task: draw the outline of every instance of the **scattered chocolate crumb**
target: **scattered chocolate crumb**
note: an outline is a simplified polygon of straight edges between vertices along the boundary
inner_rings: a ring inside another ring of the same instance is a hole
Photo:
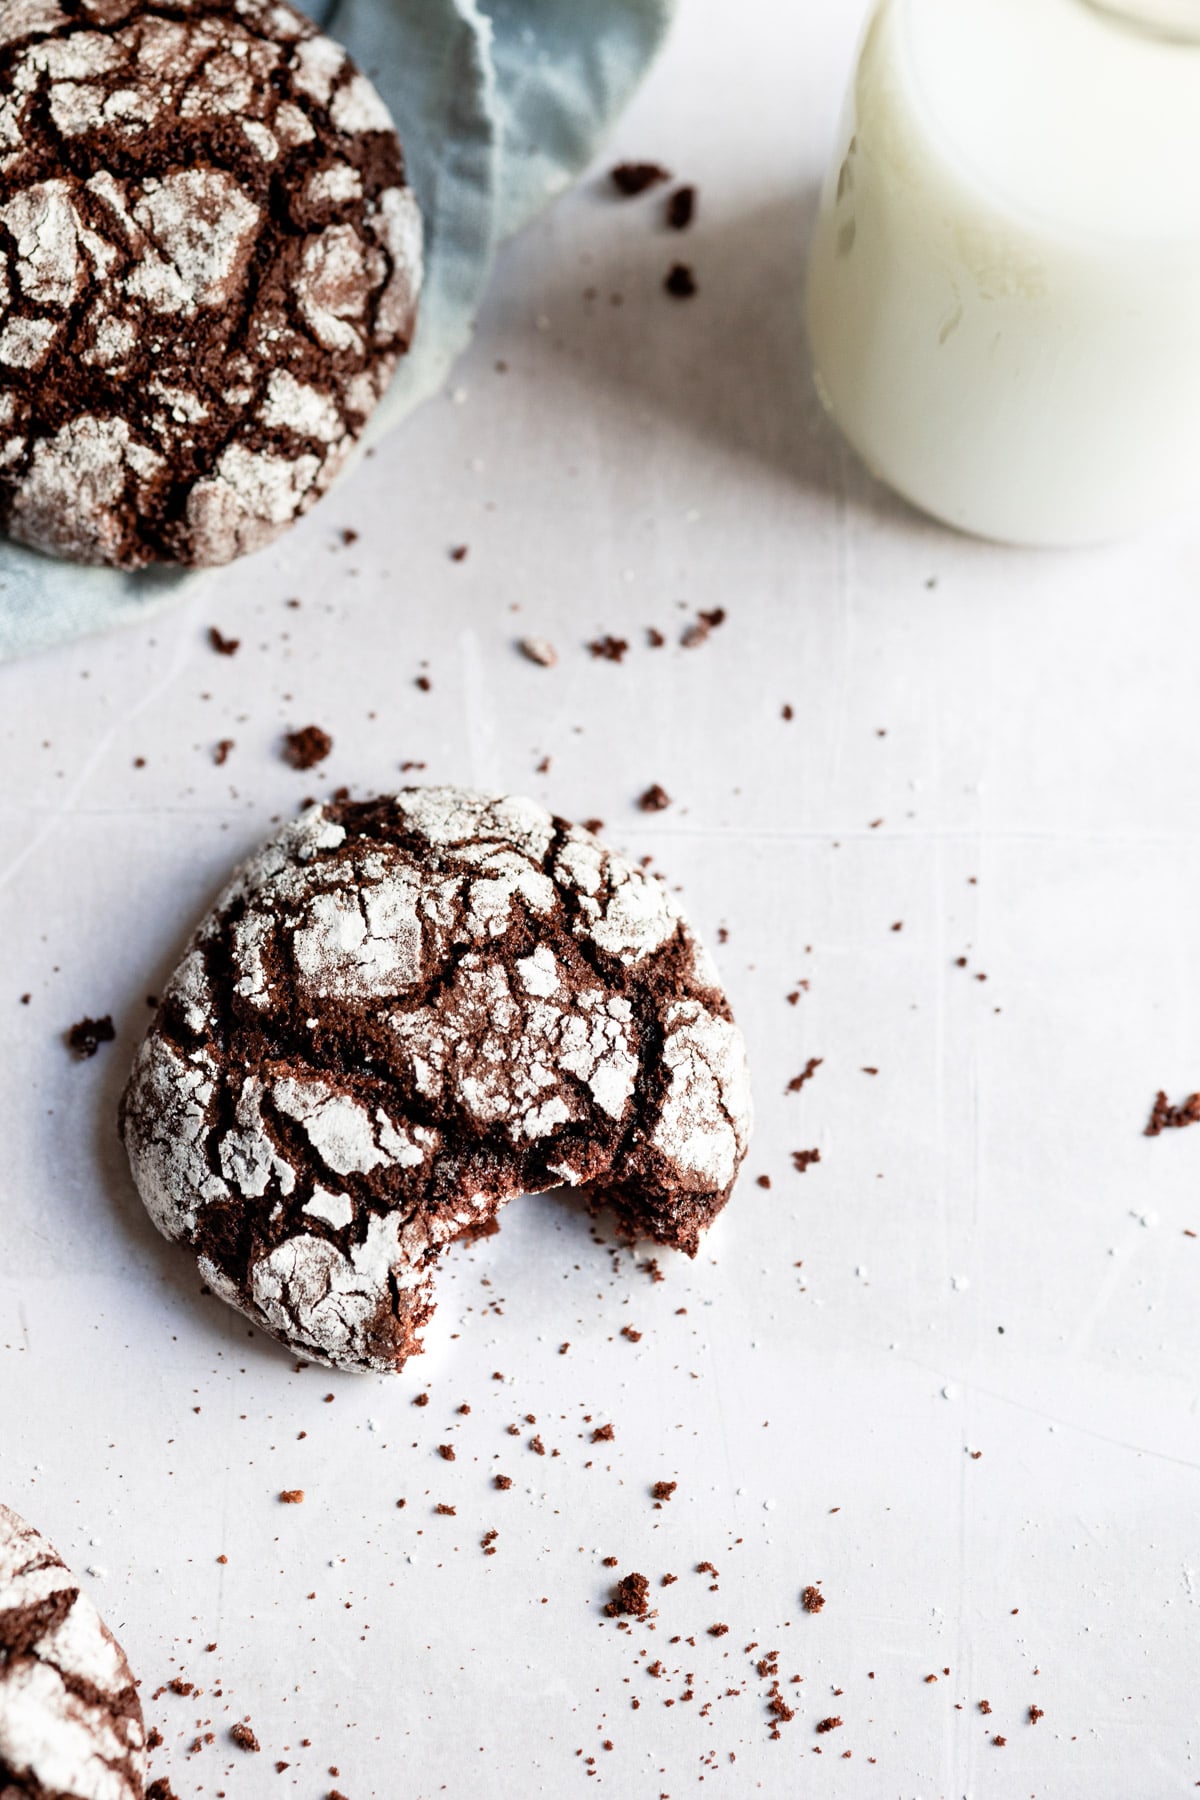
[[[686,627],[681,636],[681,645],[686,648],[698,647],[706,641],[713,631],[724,623],[727,616],[724,607],[708,610],[701,610],[697,619]]]
[[[596,835],[601,835],[604,830],[604,820],[595,817],[582,820],[582,825],[584,829]]]
[[[292,768],[299,771],[306,771],[316,766],[329,755],[333,747],[333,738],[321,728],[314,724],[286,733],[283,740],[283,756]]]
[[[811,1165],[821,1162],[820,1149],[809,1149],[792,1152],[793,1165],[796,1171],[803,1175]]]
[[[235,746],[235,741],[231,739],[221,739],[213,748],[213,761],[216,766],[223,766],[226,762],[229,755]]]
[[[804,1610],[811,1614],[818,1614],[826,1604],[826,1597],[822,1594],[817,1586],[809,1584],[803,1591],[801,1597]]]
[[[498,1531],[494,1528],[486,1531],[480,1541],[480,1546],[486,1555],[495,1555],[495,1541],[498,1536]]]
[[[351,547],[358,541],[360,534],[356,529],[346,527],[342,529],[340,535],[342,543],[346,547]]]
[[[251,1726],[246,1722],[238,1721],[230,1729],[230,1737],[237,1746],[244,1751],[258,1753],[261,1749],[260,1744]]]
[[[496,1474],[494,1477],[494,1486],[498,1489],[502,1491],[510,1489],[513,1484],[512,1478],[502,1474]]]
[[[632,1572],[616,1582],[611,1598],[604,1608],[606,1615],[611,1617],[628,1616],[644,1618],[649,1610],[648,1598],[649,1581],[642,1573]]]
[[[648,627],[646,631],[647,643],[650,648],[660,648],[665,646],[667,641],[663,632],[655,627]]]
[[[165,1778],[160,1777],[153,1781],[146,1789],[145,1800],[179,1800]]]
[[[594,659],[611,661],[620,664],[630,647],[627,640],[607,634],[602,637],[588,643],[587,648]]]
[[[992,1737],[992,1744],[997,1747],[1004,1747],[1008,1740],[1002,1735],[996,1735]]]
[[[991,1714],[992,1710],[991,1703],[985,1699],[978,1702],[978,1709],[980,1713],[986,1716]]]
[[[714,1637],[720,1637],[727,1634],[729,1630],[729,1626],[724,1623],[717,1623],[712,1625],[708,1629],[708,1634]]]
[[[1158,1091],[1152,1111],[1144,1132],[1147,1137],[1156,1137],[1165,1130],[1185,1128],[1200,1121],[1200,1093],[1191,1094],[1179,1107],[1171,1107],[1164,1091]]]
[[[666,1278],[659,1265],[657,1258],[652,1257],[644,1260],[638,1265],[640,1270],[648,1275],[653,1283],[665,1282]]]
[[[760,1189],[769,1190],[772,1186],[770,1175],[763,1174],[756,1177],[756,1184]]]
[[[451,548],[449,554],[452,561],[456,563],[461,563],[467,559],[469,552],[469,546],[465,544],[461,544]]]
[[[666,1587],[676,1583],[679,1577],[672,1573],[665,1573],[661,1578],[660,1586]]]
[[[591,1440],[593,1444],[606,1441],[613,1441],[615,1437],[615,1430],[612,1424],[608,1423],[594,1428],[591,1435]]]
[[[785,722],[791,722],[794,718],[794,707],[789,703],[784,703],[781,710],[781,716]]]
[[[636,1343],[640,1341],[643,1335],[641,1331],[630,1325],[626,1325],[621,1328],[620,1335],[632,1343]]]
[[[456,1516],[456,1510],[455,1506],[442,1503],[437,1503],[435,1507],[435,1514],[442,1516]]]
[[[655,1501],[661,1503],[670,1500],[678,1485],[675,1481],[658,1480],[651,1487],[651,1494]]]
[[[570,1349],[570,1342],[567,1341],[560,1344],[558,1354],[563,1355],[568,1353]]]
[[[843,1721],[840,1716],[830,1716],[819,1721],[816,1726],[817,1734],[825,1734],[832,1730],[842,1727]]]
[[[693,297],[698,290],[694,274],[690,266],[682,263],[675,263],[664,280],[664,290],[675,299],[684,299]]]
[[[282,1490],[279,1495],[280,1503],[294,1505],[303,1503],[305,1499],[305,1491],[300,1489]]]
[[[680,187],[672,193],[668,199],[666,213],[668,226],[672,229],[680,231],[686,230],[692,223],[695,215],[697,193],[694,185],[689,184]]]
[[[116,1035],[113,1020],[109,1014],[98,1018],[85,1017],[71,1026],[66,1034],[67,1045],[78,1060],[93,1058],[101,1044],[113,1041]]]
[[[543,637],[524,637],[518,640],[518,650],[528,661],[542,667],[551,668],[557,664],[558,654],[553,644]]]
[[[210,626],[208,636],[211,647],[219,655],[230,657],[236,654],[240,646],[240,639],[224,637],[217,627]]]
[[[824,1058],[810,1058],[802,1072],[791,1079],[787,1085],[786,1093],[798,1093],[812,1077],[823,1062]]]
[[[442,1444],[437,1447],[439,1455],[445,1460],[451,1462],[455,1460],[455,1450],[453,1444]]]
[[[419,674],[415,679],[414,685],[421,691],[427,693],[432,691],[432,683],[429,676],[425,674]]]
[[[670,180],[670,172],[661,165],[653,162],[640,162],[628,161],[617,164],[610,172],[610,177],[619,194],[624,198],[635,197],[655,186]]]
[[[536,1455],[543,1456],[546,1454],[544,1443],[540,1435],[535,1435],[529,1439],[529,1447]]]
[[[1044,1709],[1031,1704],[1028,1710],[1029,1724],[1036,1724],[1044,1715]]]
[[[936,1673],[928,1673],[924,1679],[926,1684],[936,1683],[938,1679]]]
[[[422,1392],[413,1397],[412,1403],[414,1406],[423,1407],[429,1404],[430,1397],[428,1392]]]
[[[670,806],[671,801],[669,796],[660,784],[655,783],[646,789],[639,797],[637,803],[640,810],[650,813],[664,810]]]

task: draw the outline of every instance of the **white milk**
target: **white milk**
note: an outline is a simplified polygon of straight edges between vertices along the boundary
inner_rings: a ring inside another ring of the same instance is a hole
[[[1088,0],[881,0],[869,25],[816,231],[809,289],[809,325],[821,389],[830,410],[873,470],[915,504],[967,531],[1023,543],[1072,544],[1112,538],[1200,495],[1200,47],[1143,31]],[[1146,0],[1164,24],[1200,20],[1200,0]]]

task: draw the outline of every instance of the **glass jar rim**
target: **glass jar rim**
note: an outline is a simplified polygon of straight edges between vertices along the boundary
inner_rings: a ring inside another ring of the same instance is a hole
[[[1085,0],[1094,9],[1154,36],[1184,44],[1200,45],[1200,0]]]

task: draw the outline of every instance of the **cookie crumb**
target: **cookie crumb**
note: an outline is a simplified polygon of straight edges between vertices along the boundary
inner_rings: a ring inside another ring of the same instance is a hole
[[[637,803],[640,810],[644,812],[657,812],[667,809],[671,804],[670,797],[659,783],[654,783],[639,796]]]
[[[230,1737],[237,1746],[244,1751],[257,1753],[261,1751],[261,1746],[253,1730],[248,1722],[236,1722],[230,1729]]]
[[[822,1610],[826,1603],[826,1597],[822,1594],[817,1586],[810,1584],[804,1588],[801,1598],[804,1609],[807,1613],[816,1614]]]
[[[792,1153],[792,1159],[795,1170],[803,1175],[809,1167],[821,1161],[820,1149],[797,1150]]]
[[[1194,1093],[1186,1098],[1180,1106],[1174,1108],[1169,1104],[1166,1093],[1160,1090],[1157,1095],[1143,1135],[1155,1138],[1165,1130],[1185,1128],[1200,1121],[1200,1093]]]
[[[305,1497],[305,1491],[300,1489],[281,1490],[279,1497],[280,1503],[291,1505],[303,1504]]]
[[[614,166],[610,172],[610,178],[621,197],[628,198],[638,196],[653,187],[670,180],[670,172],[660,164],[647,161],[625,161]]]
[[[217,654],[227,657],[235,656],[240,647],[240,639],[224,637],[218,628],[210,625],[208,636],[211,647]]]
[[[284,760],[294,769],[300,771],[310,770],[328,757],[333,747],[333,738],[319,726],[311,725],[284,734],[283,751]]]
[[[593,658],[599,660],[607,660],[620,664],[630,648],[628,641],[610,634],[606,635],[590,642],[586,646]]]
[[[670,1500],[679,1485],[676,1481],[658,1480],[652,1486],[650,1492],[655,1501],[660,1504]]]
[[[668,199],[666,213],[668,226],[673,230],[682,231],[688,229],[694,220],[696,208],[697,191],[695,185],[687,184],[676,189]]]
[[[648,1597],[649,1589],[649,1579],[639,1572],[632,1572],[617,1581],[611,1598],[604,1608],[606,1615],[611,1617],[628,1616],[644,1619],[649,1611]]]
[[[834,1715],[818,1721],[816,1728],[817,1734],[824,1734],[843,1726],[842,1717]]]
[[[698,291],[698,286],[693,272],[690,266],[682,263],[675,263],[664,279],[664,290],[675,299],[687,299],[695,296]]]
[[[93,1058],[101,1044],[113,1041],[116,1035],[113,1020],[109,1014],[96,1018],[85,1017],[71,1026],[66,1034],[67,1045],[78,1060]]]

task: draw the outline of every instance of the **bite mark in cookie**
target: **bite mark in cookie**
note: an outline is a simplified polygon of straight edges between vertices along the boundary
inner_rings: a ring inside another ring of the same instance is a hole
[[[701,1234],[725,1204],[746,1149],[751,1114],[743,1045],[711,964],[662,883],[532,802],[449,788],[410,789],[384,799],[312,807],[240,869],[198,930],[138,1054],[122,1108],[122,1127],[139,1190],[160,1231],[190,1244],[211,1287],[294,1349],[342,1368],[390,1370],[419,1349],[438,1254],[452,1241],[478,1232],[514,1194],[583,1185],[612,1202],[628,1231],[695,1253]]]

